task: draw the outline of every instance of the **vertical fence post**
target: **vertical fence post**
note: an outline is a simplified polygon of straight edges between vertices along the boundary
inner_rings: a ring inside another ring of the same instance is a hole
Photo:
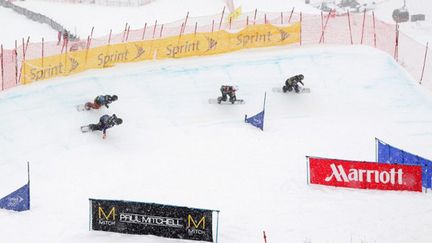
[[[323,44],[324,42],[324,36],[325,30],[327,26],[330,16],[332,13],[332,11],[330,11],[326,19],[326,21],[323,27],[322,34],[320,40],[319,44],[320,42],[321,44],[321,40]]]
[[[93,31],[92,31],[90,36],[88,36],[86,46],[86,52],[85,59],[85,63],[87,66],[88,55],[89,49],[91,44],[92,36]],[[109,42],[110,40],[110,35],[109,37]]]
[[[68,47],[68,41],[66,42],[65,57],[65,66],[64,64],[65,68],[67,65],[67,61]],[[66,74],[64,75],[70,75],[68,74],[64,73]]]
[[[225,6],[224,6],[221,16],[220,22],[219,25],[219,29],[220,31],[221,27],[224,15],[225,10]]]
[[[264,24],[267,24],[267,17],[265,13],[264,16]]]
[[[126,40],[124,41],[128,42],[128,40],[130,29],[130,24],[127,29],[126,38]]]
[[[302,44],[302,20],[303,22],[302,12],[300,12],[300,47]]]
[[[350,40],[351,45],[353,45],[352,30],[350,19],[350,14],[349,10],[347,10],[348,26],[349,26]]]
[[[294,10],[294,6],[292,9],[288,20],[288,25],[290,23]]]
[[[229,20],[229,28],[231,31],[232,21],[232,17],[230,17]]]
[[[255,9],[254,15],[254,19],[253,23],[255,26],[256,22],[257,14],[257,9]]]
[[[128,24],[126,21],[125,26],[123,33],[122,40],[122,44],[125,40],[126,33],[128,25]]]
[[[17,49],[18,48],[17,45],[17,40],[15,40],[15,47],[14,51],[15,63],[15,85],[18,85],[18,64]]]
[[[212,34],[214,31],[214,18],[212,21]]]
[[[247,16],[246,19],[246,26],[250,25],[249,24],[249,16]]]
[[[179,35],[179,39],[180,39],[182,35],[182,31],[183,29],[184,23],[182,23],[180,28]]]
[[[44,38],[42,38],[41,49],[41,58],[42,72],[42,76],[44,76]]]
[[[24,38],[22,38],[22,46],[23,46],[22,50],[23,54],[23,58],[21,68],[22,71],[19,74],[18,80],[21,81],[21,77],[23,72],[25,75],[25,59],[26,53],[28,46],[30,37],[28,36],[26,44],[24,41]]]
[[[323,36],[324,36],[324,20],[323,13],[321,10],[321,33],[322,31],[321,37]],[[320,39],[319,43],[321,43],[321,38]]]
[[[112,31],[112,30],[111,28],[110,31],[108,41],[108,45],[112,44],[111,43]]]
[[[197,29],[197,23],[196,21],[194,30],[194,34],[196,37]]]
[[[281,10],[281,17],[280,15],[281,21],[281,25],[283,25],[283,12]]]
[[[2,86],[1,84],[2,89],[0,90],[4,90],[4,55],[3,44],[1,44],[1,48],[0,59],[1,64],[0,69],[1,67],[1,72]]]
[[[366,13],[366,9],[364,10],[363,19],[362,25],[361,38],[361,44],[363,44],[364,34],[365,25]]]
[[[428,43],[427,41],[426,48],[424,58],[423,66],[422,69],[421,76],[419,84],[423,83],[422,82],[425,68],[427,56],[428,50]]]
[[[395,35],[395,42],[394,57],[395,60],[398,61],[398,53],[399,37],[399,26],[400,25],[396,24]]]
[[[377,47],[376,34],[376,24],[375,19],[374,12],[372,12],[373,21],[373,25],[374,39],[374,45],[375,49]]]
[[[157,25],[157,21],[156,19],[154,26],[152,38],[153,40],[154,38]]]
[[[142,39],[143,41],[144,39],[146,30],[147,24],[146,22],[143,30]]]
[[[87,64],[88,51],[91,45],[92,38],[94,29],[94,26],[93,26],[91,31],[90,36],[89,35],[87,40],[86,47],[86,54],[85,61]]]
[[[22,54],[21,67],[18,79],[20,83],[24,83],[22,82],[21,81],[21,77],[24,72],[25,75],[25,45],[24,38],[22,38]]]
[[[86,47],[86,54],[85,61],[87,64],[87,60],[88,50],[90,47],[91,43],[94,30],[94,26],[93,25],[91,30],[90,37],[89,35],[87,40]]]
[[[187,14],[185,18],[184,25],[181,26],[183,26],[181,30],[182,35],[183,34],[185,30],[187,24],[189,13],[188,11]]]
[[[161,26],[159,38],[161,39],[162,37],[164,24],[161,25]]]

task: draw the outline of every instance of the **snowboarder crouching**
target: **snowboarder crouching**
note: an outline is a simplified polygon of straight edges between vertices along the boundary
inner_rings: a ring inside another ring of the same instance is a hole
[[[304,83],[301,81],[304,79],[304,75],[300,74],[289,78],[285,81],[285,86],[283,86],[283,91],[284,93],[288,91],[290,92],[294,89],[295,92],[298,93],[300,92],[300,86],[297,84],[299,83],[303,85],[304,87]]]
[[[105,107],[109,108],[108,104],[110,104],[118,99],[117,95],[100,95],[95,98],[93,103],[91,102],[87,102],[85,105],[85,109],[87,110],[94,109],[98,109],[102,106],[107,106]]]
[[[233,86],[226,85],[222,85],[220,89],[222,96],[220,97],[218,97],[218,102],[220,105],[221,101],[226,101],[228,96],[229,96],[229,103],[230,101],[233,105],[237,99],[236,100],[236,96],[235,92],[237,91],[237,88]]]
[[[103,115],[100,119],[98,124],[91,124],[89,125],[89,129],[92,131],[102,131],[103,133],[103,139],[107,138],[106,137],[106,130],[113,127],[113,126],[122,124],[123,120],[120,118],[118,118],[114,113],[112,116],[108,115]]]

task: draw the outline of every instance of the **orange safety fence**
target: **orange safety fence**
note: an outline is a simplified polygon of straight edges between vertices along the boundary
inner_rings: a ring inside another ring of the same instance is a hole
[[[386,23],[374,17],[373,13],[362,13],[338,15],[327,13],[316,15],[297,13],[292,10],[281,12],[267,12],[255,11],[242,14],[231,19],[225,8],[220,14],[192,18],[187,13],[183,19],[170,23],[160,23],[156,21],[133,28],[126,23],[121,33],[108,33],[104,36],[99,37],[89,36],[78,41],[45,42],[35,43],[23,39],[18,42],[19,46],[12,50],[3,50],[2,59],[1,91],[22,84],[53,77],[59,75],[67,75],[83,71],[89,68],[103,68],[110,67],[116,63],[124,61],[138,61],[165,58],[176,58],[186,56],[197,56],[211,54],[217,54],[236,50],[242,39],[251,41],[265,38],[265,33],[279,34],[282,41],[287,36],[296,36],[295,26],[299,25],[298,39],[292,39],[279,44],[299,47],[320,44],[343,45],[366,45],[374,47],[383,51],[394,57],[416,81],[432,90],[432,62],[427,46],[417,42],[399,31],[395,24]],[[220,44],[225,43],[225,49],[208,53],[190,50],[198,47],[198,41],[207,45],[216,40]],[[170,50],[176,41],[180,49],[191,51],[188,55],[169,55]],[[249,44],[244,48],[251,48],[275,45],[275,43],[269,43],[265,45],[253,45]],[[42,74],[28,71],[32,68],[36,70],[42,70]],[[123,60],[125,55],[133,55],[132,59]],[[251,37],[241,37],[242,33]],[[111,61],[107,66],[105,60]],[[32,79],[38,75],[42,78]],[[103,61],[103,65],[96,64]],[[254,31],[257,35],[253,36]]]

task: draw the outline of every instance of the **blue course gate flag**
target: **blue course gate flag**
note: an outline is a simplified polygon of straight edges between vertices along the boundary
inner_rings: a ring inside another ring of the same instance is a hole
[[[245,122],[250,124],[263,130],[264,124],[265,105],[266,100],[266,92],[264,96],[263,111],[249,118],[245,114]]]
[[[263,111],[247,119],[247,115],[245,115],[245,122],[250,124],[263,130],[264,120],[264,111]]]
[[[29,210],[30,208],[30,199],[29,188],[29,184],[27,184],[1,199],[0,200],[0,208],[17,211],[22,211]]]
[[[376,144],[377,144],[376,148],[377,162],[382,163],[396,164],[409,165],[415,165],[422,166],[422,183],[423,187],[428,188],[432,188],[432,182],[431,184],[432,176],[432,161],[426,159],[421,157],[414,154],[409,153],[388,144],[376,138]]]

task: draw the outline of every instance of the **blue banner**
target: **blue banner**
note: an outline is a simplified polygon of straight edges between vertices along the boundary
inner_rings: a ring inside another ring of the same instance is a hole
[[[388,144],[376,138],[377,147],[376,148],[377,158],[377,162],[382,163],[398,164],[409,165],[417,165],[422,166],[422,183],[423,187],[428,188],[432,188],[432,182],[431,184],[432,176],[432,161],[426,159],[421,157],[414,154],[409,153]]]
[[[264,111],[263,111],[247,119],[247,114],[245,117],[245,122],[250,124],[263,130],[264,120]]]
[[[22,211],[29,210],[30,208],[30,199],[29,184],[27,184],[22,187],[1,199],[0,200],[0,208],[9,209],[7,210]]]

